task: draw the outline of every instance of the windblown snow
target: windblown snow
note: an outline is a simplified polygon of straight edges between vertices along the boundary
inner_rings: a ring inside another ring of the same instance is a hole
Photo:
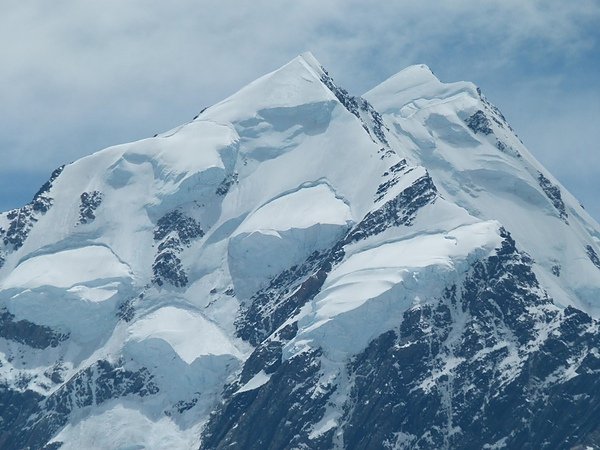
[[[54,286],[60,288],[81,288],[91,284],[97,284],[123,278],[129,278],[133,275],[127,265],[118,260],[108,247],[100,246],[89,246],[71,250],[66,250],[38,256],[34,256],[24,261],[16,267],[2,283],[2,289],[19,288],[35,288],[43,286]]]

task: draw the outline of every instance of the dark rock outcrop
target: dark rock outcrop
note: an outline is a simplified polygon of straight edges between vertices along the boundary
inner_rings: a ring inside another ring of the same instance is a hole
[[[69,334],[56,331],[49,327],[41,325],[25,320],[15,320],[15,316],[5,309],[0,309],[0,337],[9,340],[23,344],[36,349],[45,349],[49,347],[57,347],[61,341],[68,339]]]
[[[587,245],[586,248],[586,252],[591,262],[599,269],[600,269],[600,259],[598,255],[594,249],[591,245]]]
[[[95,218],[95,212],[102,202],[103,196],[101,192],[96,190],[91,192],[83,192],[80,197],[80,204],[79,208],[80,212],[79,223],[82,224],[86,224],[92,222]]]
[[[31,390],[19,391],[5,384],[0,386],[0,408],[3,412],[0,422],[0,448],[15,449],[42,449],[54,435],[59,430],[69,421],[72,412],[85,407],[102,404],[108,400],[132,395],[144,397],[158,393],[158,389],[152,380],[152,376],[145,368],[135,371],[124,369],[120,363],[115,364],[102,360],[74,375],[71,379],[49,396],[45,397]]]
[[[563,203],[561,192],[559,187],[553,184],[542,173],[538,173],[538,182],[540,186],[555,208],[558,212],[561,219],[568,223],[568,215],[566,211],[564,201]]]
[[[336,85],[331,77],[324,68],[321,68],[325,74],[320,79],[331,91],[346,109],[360,120],[365,131],[373,138],[377,139],[388,148],[389,144],[384,131],[389,131],[384,123],[381,115],[369,102],[361,97],[356,97],[351,95],[344,89]]]
[[[193,218],[186,216],[178,210],[174,210],[159,219],[156,227],[154,231],[154,239],[158,244],[157,253],[152,266],[153,274],[152,282],[160,286],[168,283],[176,287],[182,287],[188,284],[188,279],[179,257],[178,256],[183,250],[184,246],[188,247],[192,240],[200,238],[204,236],[204,232],[199,224]]]
[[[234,172],[224,178],[215,191],[216,195],[225,196],[233,185],[238,183],[238,173]]]
[[[353,230],[348,238],[348,242],[357,241],[380,233],[391,227],[404,225],[409,227],[415,218],[418,211],[427,204],[434,202],[438,194],[435,186],[430,176],[427,174],[418,179],[410,186],[393,199],[387,202],[377,209],[368,213],[365,217]]]
[[[486,115],[482,110],[478,110],[465,121],[467,125],[475,134],[480,133],[487,135],[492,134],[491,123],[489,119]]]
[[[50,178],[38,191],[34,196],[31,202],[24,206],[7,212],[6,215],[10,222],[7,230],[2,230],[2,241],[9,251],[17,250],[22,247],[30,232],[34,225],[38,220],[40,215],[45,214],[51,207],[53,203],[53,199],[49,196],[49,192],[52,187],[53,183],[63,171],[64,165],[53,171]]]
[[[568,449],[581,445],[600,446],[600,324],[582,312],[570,307],[562,310],[555,306],[540,287],[533,271],[531,258],[518,250],[510,235],[502,229],[503,242],[493,255],[474,263],[464,279],[446,289],[442,297],[412,307],[405,312],[395,328],[377,337],[348,363],[343,384],[324,384],[320,378],[322,355],[318,348],[284,360],[281,355],[282,344],[296,335],[292,328],[286,340],[277,333],[263,340],[246,363],[238,381],[226,391],[226,401],[211,417],[202,439],[202,449],[240,448],[332,448],[334,440],[349,449],[378,448],[420,449],[480,448]],[[340,398],[346,398],[341,419],[321,433],[311,432],[323,417],[332,394],[341,389],[348,389]],[[239,388],[262,370],[269,379],[259,387],[247,390]]]
[[[385,196],[389,189],[399,183],[403,170],[407,167],[407,163],[405,159],[402,159],[401,161],[395,164],[388,169],[383,175],[384,181],[379,185],[375,195],[375,202],[379,201]]]

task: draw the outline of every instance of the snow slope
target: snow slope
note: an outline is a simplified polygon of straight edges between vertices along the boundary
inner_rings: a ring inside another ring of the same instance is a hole
[[[454,440],[471,436],[470,425],[453,425],[453,394],[471,390],[471,380],[455,388],[451,381],[469,364],[470,373],[496,373],[503,390],[556,334],[577,328],[581,337],[546,381],[549,387],[580,380],[578,369],[587,363],[580,346],[597,358],[598,323],[569,307],[597,316],[600,312],[600,229],[575,200],[528,152],[499,112],[472,83],[441,83],[426,66],[410,66],[359,98],[339,87],[309,52],[206,109],[190,122],[152,138],[105,149],[58,169],[27,206],[0,215],[0,403],[7,412],[0,424],[0,448],[137,448],[452,448]],[[421,425],[389,423],[405,402],[426,402]],[[481,433],[473,448],[520,441],[498,431]],[[379,378],[376,392],[361,384],[369,370]],[[373,398],[372,425],[360,413]],[[359,433],[360,427],[374,429],[371,442]],[[473,417],[470,403],[454,414]],[[564,325],[577,316],[577,327]]]
[[[499,221],[515,236],[521,247],[534,258],[536,274],[545,282],[546,288],[558,304],[575,306],[595,315],[599,314],[597,272],[598,268],[588,256],[587,245],[591,246],[596,253],[599,249],[598,224],[591,218],[579,203],[531,154],[517,137],[500,112],[488,102],[475,85],[469,82],[441,83],[425,65],[408,67],[363,95],[382,113],[387,125],[414,162],[426,166],[432,177],[447,199],[465,208],[471,214],[484,220],[494,219]],[[479,112],[481,118],[479,126],[471,119]],[[559,281],[553,272],[561,272]]]

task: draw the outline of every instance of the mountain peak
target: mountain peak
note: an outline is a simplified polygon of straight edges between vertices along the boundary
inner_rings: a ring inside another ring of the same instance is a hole
[[[293,61],[298,61],[304,64],[309,68],[315,72],[319,77],[324,74],[323,66],[321,64],[316,58],[310,51],[306,51],[297,56]]]
[[[451,83],[445,83],[439,80],[427,65],[423,64],[409,66],[390,77],[363,95],[369,101],[377,106],[381,113],[397,111],[406,105],[420,99],[435,98],[444,99],[464,91],[475,98],[479,97],[476,86],[472,83],[462,81]]]
[[[235,121],[235,117],[246,118],[257,110],[281,107],[292,107],[304,104],[331,100],[335,99],[334,94],[322,82],[325,71],[315,57],[309,52],[304,52],[279,68],[255,80],[224,100],[209,108],[202,117],[220,121]]]
[[[284,71],[287,74],[294,73],[302,77],[307,75],[307,72],[311,74],[315,78],[320,80],[322,76],[326,73],[323,67],[320,63],[310,51],[307,51],[300,54],[279,68],[269,74],[270,75],[274,75]]]
[[[564,188],[529,154],[500,112],[469,83],[441,83],[424,64],[408,67],[368,93],[368,98],[355,97],[336,84],[311,53],[304,53],[200,114],[198,118],[160,136],[106,149],[56,170],[29,204],[0,215],[0,440],[2,449],[150,448],[154,449],[391,448],[402,449],[561,448],[598,447],[600,390],[600,230]]]
[[[437,82],[441,82],[435,75],[429,66],[425,64],[415,64],[406,67],[395,74],[390,79],[400,78],[404,80],[410,80],[416,83],[430,82],[432,81]]]
[[[441,81],[436,77],[428,66],[424,64],[418,64],[406,67],[375,87],[371,92],[377,90],[384,88],[389,91],[401,92],[426,84],[434,83],[435,84],[441,84]]]

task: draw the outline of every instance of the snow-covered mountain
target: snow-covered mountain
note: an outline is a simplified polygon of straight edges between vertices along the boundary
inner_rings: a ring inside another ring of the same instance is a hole
[[[358,98],[338,86],[311,54],[305,54],[201,112],[193,121],[152,138],[109,148],[57,169],[28,205],[0,216],[0,449],[272,449],[295,448],[401,449],[600,448],[600,227],[526,149],[499,111],[469,82],[442,84],[425,65],[409,67]]]

